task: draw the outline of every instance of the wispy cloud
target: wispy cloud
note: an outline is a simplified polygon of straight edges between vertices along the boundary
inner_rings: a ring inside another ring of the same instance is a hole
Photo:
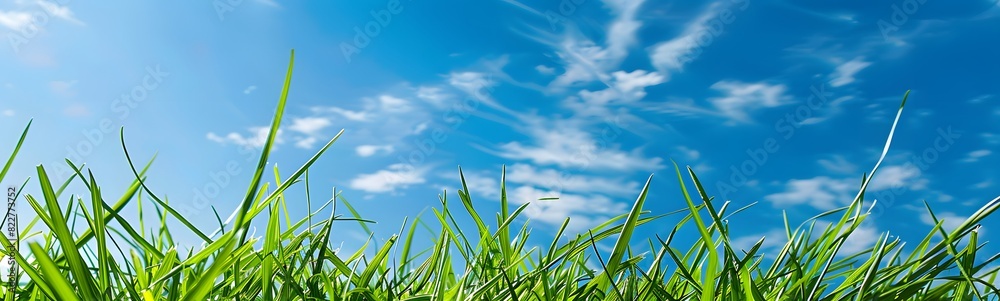
[[[617,106],[627,105],[643,99],[646,95],[645,88],[665,82],[665,78],[655,72],[649,72],[642,70],[636,70],[631,72],[617,71],[612,73],[611,87],[597,91],[583,90],[579,92],[579,98],[568,98],[565,102],[566,106],[576,112],[582,117],[587,116],[598,116],[602,117],[612,115],[610,107]]]
[[[962,162],[966,162],[971,163],[976,162],[983,158],[992,154],[992,151],[988,149],[983,149],[979,150],[976,150],[969,153],[968,153],[964,159],[962,159]]]
[[[250,133],[246,135],[234,132],[231,132],[223,136],[210,132],[206,135],[207,139],[222,144],[233,144],[241,146],[256,148],[262,148],[266,142],[270,130],[270,126],[259,126],[247,129]],[[282,138],[283,130],[279,129],[274,141],[275,144],[280,144],[284,143],[284,139]]]
[[[292,125],[288,128],[293,131],[294,131],[308,135],[314,135],[321,130],[331,125],[331,121],[329,119],[318,117],[306,117],[302,118],[294,118],[292,121]]]
[[[525,216],[534,222],[541,222],[553,227],[561,225],[567,217],[571,220],[566,228],[569,233],[577,233],[593,227],[608,220],[612,217],[624,213],[627,209],[626,204],[615,201],[607,197],[598,195],[584,195],[563,193],[535,188],[530,186],[520,186],[508,192],[508,196],[512,203],[518,204],[531,203],[524,212]],[[557,197],[557,200],[541,200],[539,199]]]
[[[548,84],[550,91],[560,92],[575,85],[596,82],[602,82],[610,86],[608,81],[611,77],[609,73],[620,70],[620,64],[628,56],[630,48],[634,47],[637,41],[637,33],[643,24],[637,17],[638,10],[644,4],[645,0],[605,0],[606,7],[610,8],[613,19],[607,26],[604,33],[604,43],[595,42],[597,39],[587,37],[571,22],[567,23],[566,32],[561,36],[550,34],[543,30],[538,30],[538,36],[528,36],[534,40],[553,48],[557,58],[562,65],[563,72]],[[544,74],[552,73],[556,70],[548,66],[538,65],[535,69]]]
[[[839,65],[831,76],[830,85],[834,87],[840,87],[851,83],[856,80],[855,75],[872,64],[871,62],[864,61],[864,57],[859,57]]]
[[[784,207],[805,204],[817,209],[824,210],[829,210],[838,208],[849,203],[854,196],[854,193],[858,187],[857,181],[842,179],[835,179],[824,176],[821,176],[809,179],[798,179],[789,181],[786,183],[784,192],[776,193],[765,196],[766,200],[771,202],[776,207]]]
[[[691,21],[684,28],[680,34],[672,39],[659,43],[652,47],[650,51],[650,58],[653,64],[660,72],[669,77],[673,73],[683,71],[684,66],[691,61],[689,57],[698,47],[698,36],[708,32],[707,22],[712,19],[717,17],[721,2],[717,2],[710,5]]]
[[[290,130],[306,136],[296,136],[292,138],[295,142],[296,147],[307,149],[311,149],[319,139],[321,135],[320,131],[332,124],[328,118],[316,117],[306,117],[302,118],[292,118],[292,124],[287,128]]]
[[[684,154],[687,159],[690,160],[697,160],[700,158],[701,154],[698,150],[692,149],[688,147],[684,146],[679,146],[678,145],[677,150]]]
[[[911,190],[922,190],[926,188],[929,180],[921,177],[922,173],[919,167],[911,164],[906,165],[899,165],[885,166],[881,167],[869,184],[867,189],[871,191],[876,191],[894,188],[895,187],[904,187]]]
[[[527,145],[517,141],[501,144],[498,150],[485,150],[506,159],[527,160],[538,165],[553,165],[565,168],[588,168],[608,170],[645,171],[663,168],[662,159],[658,157],[649,158],[644,155],[642,148],[635,148],[630,151],[624,151],[603,136],[616,135],[623,129],[608,127],[596,130],[592,133],[586,132],[581,127],[580,121],[570,120],[556,120],[552,121],[536,120],[537,125],[526,128],[526,132],[531,138],[533,145]]]
[[[981,95],[973,98],[968,101],[970,103],[975,104],[984,103],[985,101],[994,97],[994,95],[990,94],[984,94],[986,95]]]
[[[555,73],[555,68],[543,65],[537,65],[535,68],[539,73],[547,75],[550,75]]]
[[[275,7],[282,7],[274,0],[257,0],[257,2],[261,3],[268,6]]]
[[[870,225],[862,224],[851,233],[838,251],[838,257],[844,257],[856,254],[872,247],[882,234],[877,227]],[[764,253],[771,253],[782,247],[788,242],[788,237],[784,229],[772,229],[767,232],[762,234],[742,236],[733,241],[733,246],[740,249],[749,250],[759,239],[764,238],[764,242],[761,247]],[[816,221],[815,229],[826,229],[831,223],[827,221]],[[811,239],[819,238],[820,233],[815,232]],[[842,233],[847,232],[846,226]],[[802,231],[796,235],[802,235]],[[798,238],[801,239],[809,239],[811,238]]]
[[[440,109],[445,107],[447,101],[454,97],[453,96],[443,91],[442,87],[424,86],[419,86],[416,95],[418,98],[428,102],[436,107]]]
[[[935,211],[933,218],[929,212],[928,212],[925,207],[911,206],[908,209],[919,211],[919,220],[926,225],[935,226],[936,224],[934,217],[936,217],[938,221],[943,221],[942,226],[946,232],[950,232],[956,229],[969,218],[966,216],[960,215],[953,212],[943,211]],[[982,231],[979,235],[983,235]]]
[[[23,27],[31,23],[31,14],[27,12],[15,11],[4,11],[0,10],[0,25],[4,26],[11,30],[19,30]]]
[[[374,155],[380,152],[387,154],[393,152],[395,148],[393,145],[361,145],[354,148],[357,154],[362,157],[369,157]]]
[[[72,103],[66,107],[63,111],[65,115],[72,117],[79,117],[90,116],[91,112],[89,108],[85,105],[81,103]]]
[[[790,97],[784,94],[787,89],[784,85],[780,84],[756,83],[745,83],[737,81],[720,81],[710,87],[724,94],[725,96],[707,99],[711,104],[723,114],[729,117],[733,120],[743,122],[749,122],[751,119],[747,112],[755,109],[776,107],[787,104],[786,100]]]
[[[842,155],[833,155],[828,159],[822,159],[818,160],[818,164],[827,170],[834,173],[843,174],[853,174],[857,170],[857,166],[849,161]]]
[[[384,193],[395,192],[399,189],[404,189],[412,185],[422,184],[426,182],[426,178],[427,169],[423,168],[417,168],[404,164],[393,164],[384,169],[368,174],[361,174],[351,180],[350,185],[351,188],[373,193]]]
[[[985,179],[972,185],[973,188],[978,189],[983,189],[991,187],[993,184],[993,180],[991,179]]]
[[[76,94],[74,87],[78,82],[77,80],[69,80],[65,81],[53,81],[49,83],[49,87],[53,93],[60,96],[69,98],[75,96]]]
[[[535,178],[541,176],[551,176],[552,170],[539,170],[527,165],[515,165],[507,173],[507,198],[513,204],[518,205],[530,203],[521,216],[528,218],[535,225],[540,223],[553,227],[561,226],[566,218],[571,218],[566,230],[570,233],[577,233],[593,227],[612,217],[625,212],[628,208],[624,202],[619,202],[585,187],[585,183],[596,183],[597,178],[580,178],[572,183],[566,183],[565,190],[560,190],[549,187],[539,187],[534,184],[550,182],[551,178],[543,179]],[[500,194],[499,177],[490,176],[490,172],[476,171],[465,172],[466,183],[472,195],[496,201]],[[543,198],[559,198],[555,200],[539,200]],[[454,181],[458,180],[448,176]]]
[[[528,164],[515,164],[508,169],[506,178],[508,182],[513,183],[529,185],[535,185],[538,187],[574,193],[598,193],[625,196],[631,195],[640,189],[638,182],[599,176],[575,175],[564,176],[559,170],[539,168]]]
[[[725,124],[731,126],[739,124],[754,123],[750,113],[760,109],[777,107],[790,104],[790,96],[786,95],[787,86],[780,84],[775,84],[764,82],[751,83],[729,80],[722,80],[709,87],[723,95],[706,99],[710,107],[706,107],[697,103],[692,99],[684,98],[672,98],[663,103],[647,106],[646,110],[681,116],[706,116],[719,117],[727,119]]]
[[[53,16],[80,25],[85,25],[85,23],[77,19],[74,14],[72,10],[67,6],[60,5],[52,2],[43,0],[40,0],[36,2],[40,7]]]

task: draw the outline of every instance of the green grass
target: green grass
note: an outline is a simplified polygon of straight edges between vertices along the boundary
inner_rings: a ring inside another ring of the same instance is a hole
[[[794,228],[785,218],[788,242],[776,253],[764,254],[761,240],[747,251],[733,248],[726,220],[743,209],[731,210],[729,202],[713,201],[691,168],[674,167],[686,206],[678,212],[685,215],[672,231],[645,241],[649,249],[633,250],[635,229],[664,216],[643,211],[650,181],[638,193],[632,210],[580,235],[565,235],[567,219],[547,246],[528,246],[529,227],[514,228],[527,203],[511,209],[502,179],[498,212],[493,217],[481,215],[483,204],[472,200],[463,175],[458,196],[462,213],[453,212],[446,193],[440,197],[441,205],[430,220],[403,221],[404,228],[380,245],[369,242],[353,254],[334,252],[332,227],[335,222],[366,223],[339,193],[314,211],[310,200],[286,200],[284,194],[293,184],[304,183],[308,189],[308,168],[340,137],[340,133],[287,178],[281,178],[275,166],[273,186],[264,182],[269,153],[283,115],[292,72],[292,62],[260,160],[232,225],[222,225],[225,231],[209,235],[194,226],[142,182],[152,160],[140,169],[134,166],[122,136],[122,144],[135,177],[128,189],[112,200],[89,171],[66,160],[76,173],[64,183],[52,183],[43,166],[37,166],[37,183],[42,194],[23,197],[39,216],[25,227],[41,222],[48,230],[14,256],[27,280],[18,286],[16,300],[998,300],[996,258],[984,256],[977,226],[1000,206],[1000,198],[992,200],[950,233],[938,222],[919,243],[904,250],[902,242],[885,234],[868,249],[854,255],[838,252],[847,238],[869,216],[863,205],[864,191],[886,154],[905,102],[905,95],[880,158],[872,171],[861,178],[858,194],[848,207],[824,213]],[[126,204],[151,202],[160,220],[128,222],[119,215]],[[197,250],[176,250],[173,239],[181,231],[189,231],[206,243]],[[436,223],[438,227],[428,248],[414,241],[418,228]],[[684,247],[673,241],[681,227],[692,222],[696,241]],[[289,220],[288,204],[310,203],[310,215],[300,220]],[[63,196],[63,190],[73,181],[87,186],[90,195]],[[253,237],[247,234],[254,220],[267,220],[263,236]],[[30,128],[30,122],[0,175],[2,181]],[[610,255],[596,252],[597,241],[616,239]],[[85,220],[87,228],[80,234],[67,227],[69,218]],[[475,228],[459,228],[456,218],[472,218]],[[329,209],[339,203],[349,208],[349,216]],[[178,220],[186,229],[167,229],[167,220]],[[833,223],[816,223],[819,217],[835,219]],[[2,294],[11,301],[10,288],[3,286]],[[599,262],[600,268],[592,271],[587,262]],[[6,255],[13,246],[3,239]],[[154,233],[145,233],[148,227],[159,229]]]

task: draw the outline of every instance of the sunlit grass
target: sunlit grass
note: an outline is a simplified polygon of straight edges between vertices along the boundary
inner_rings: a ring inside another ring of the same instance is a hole
[[[949,233],[939,221],[919,243],[904,250],[902,241],[884,233],[871,247],[854,255],[839,252],[847,239],[869,215],[863,204],[864,192],[886,154],[906,99],[905,95],[877,165],[860,180],[859,192],[849,206],[827,212],[794,228],[786,218],[787,243],[775,253],[763,254],[763,240],[744,251],[732,246],[726,220],[743,209],[731,210],[729,202],[713,201],[692,169],[673,166],[686,204],[685,215],[672,231],[647,240],[648,249],[633,250],[635,229],[658,218],[643,209],[650,181],[638,192],[632,210],[580,235],[564,235],[569,219],[561,225],[550,245],[528,245],[529,227],[514,228],[514,222],[529,205],[510,206],[503,177],[496,215],[470,197],[464,176],[457,196],[461,213],[452,212],[455,201],[442,194],[430,220],[403,221],[404,228],[381,244],[367,243],[355,253],[335,252],[331,230],[335,221],[371,222],[362,219],[339,193],[300,220],[290,220],[285,192],[298,182],[309,186],[307,169],[344,133],[339,133],[291,175],[283,179],[274,167],[274,184],[265,183],[268,159],[286,104],[293,62],[290,66],[269,134],[252,180],[231,224],[223,225],[224,232],[205,234],[143,184],[152,161],[136,169],[122,136],[122,146],[136,177],[129,187],[112,200],[89,171],[66,161],[76,174],[62,183],[52,183],[44,166],[37,166],[37,184],[42,193],[23,197],[39,216],[27,226],[40,222],[49,230],[14,256],[26,279],[17,289],[17,300],[998,300],[996,256],[980,254],[979,224],[1000,206],[1000,198],[994,199]],[[157,209],[159,221],[129,221],[119,216],[127,204],[140,201],[140,194]],[[420,223],[436,223],[440,230],[427,248],[413,240]],[[176,250],[173,237],[187,231],[205,242],[204,247],[193,250]],[[697,241],[682,247],[673,240],[687,223]],[[85,185],[89,195],[64,196],[62,191],[73,181]],[[30,128],[29,122],[0,175],[2,181]],[[249,236],[252,221],[267,220],[262,237]],[[81,234],[67,226],[69,218],[82,218],[88,227]],[[596,252],[598,241],[615,239],[611,252]],[[461,228],[455,217],[470,218],[475,227]],[[347,205],[348,216],[330,208],[336,204]],[[171,230],[165,226],[171,218],[185,227]],[[835,218],[835,223],[817,224],[818,217]],[[10,288],[3,286],[2,293],[11,301]],[[1,238],[8,255],[13,246]],[[590,269],[588,262],[598,262],[600,269]],[[148,234],[145,227],[160,228]]]

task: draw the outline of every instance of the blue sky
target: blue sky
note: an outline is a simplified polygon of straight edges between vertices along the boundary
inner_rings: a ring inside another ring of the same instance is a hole
[[[997,148],[1000,143],[1000,56],[1000,8],[996,0],[959,1],[845,1],[817,4],[800,1],[728,0],[709,2],[612,0],[550,1],[376,1],[305,3],[272,0],[100,3],[16,0],[0,2],[0,133],[4,155],[30,119],[35,120],[22,153],[3,184],[18,184],[31,176],[28,193],[38,193],[34,166],[41,163],[61,181],[68,175],[55,170],[65,156],[88,164],[111,200],[132,179],[116,133],[123,126],[130,153],[139,163],[159,154],[148,179],[151,187],[207,230],[216,224],[209,204],[228,216],[244,193],[256,160],[240,149],[259,147],[281,90],[291,48],[297,52],[289,103],[272,162],[288,175],[343,128],[345,133],[310,172],[313,204],[323,203],[335,186],[366,218],[377,220],[376,237],[384,238],[398,229],[403,219],[440,204],[437,195],[447,188],[451,202],[457,202],[458,166],[463,168],[477,208],[489,217],[498,209],[500,167],[506,165],[509,194],[513,203],[533,202],[526,212],[541,242],[568,216],[576,232],[628,211],[647,178],[654,173],[647,209],[661,214],[685,207],[670,160],[693,168],[712,196],[731,201],[731,209],[759,202],[730,221],[738,245],[747,247],[766,234],[769,248],[781,243],[782,211],[796,224],[815,214],[847,204],[878,157],[904,91],[913,89],[892,148],[867,197],[881,202],[870,222],[852,236],[845,251],[859,251],[887,230],[908,240],[920,239],[932,225],[921,204],[925,199],[952,228],[1000,192]],[[641,229],[641,236],[667,235],[679,216],[671,216]],[[358,226],[346,225],[337,237],[350,247],[366,237]],[[306,213],[301,185],[289,201],[298,217]],[[180,230],[181,243],[197,243],[195,236]],[[988,234],[1000,223],[993,217],[984,226]],[[560,201],[538,202],[538,198],[554,196]]]

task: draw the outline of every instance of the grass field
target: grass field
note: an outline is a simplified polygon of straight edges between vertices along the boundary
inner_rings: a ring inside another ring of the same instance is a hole
[[[849,206],[817,216],[837,220],[820,228],[813,218],[796,227],[786,219],[788,243],[776,253],[762,254],[761,241],[747,251],[732,247],[726,221],[741,210],[715,200],[705,190],[692,169],[673,166],[687,206],[675,231],[646,240],[649,249],[635,250],[629,246],[642,239],[633,235],[636,228],[662,217],[643,210],[650,182],[638,192],[632,210],[581,235],[564,235],[566,221],[550,245],[528,246],[529,227],[512,227],[527,204],[510,208],[502,180],[500,206],[494,213],[471,199],[464,178],[458,201],[442,197],[431,221],[404,221],[405,227],[382,244],[369,243],[353,254],[334,251],[331,229],[334,221],[366,222],[339,194],[322,204],[304,219],[288,220],[288,206],[312,200],[286,200],[283,195],[293,184],[309,185],[307,169],[340,137],[339,133],[290,176],[282,180],[274,168],[275,182],[266,183],[268,157],[286,104],[295,52],[259,163],[233,223],[223,226],[223,233],[206,233],[186,220],[140,181],[152,162],[136,167],[128,157],[136,179],[125,192],[105,192],[91,173],[67,162],[78,173],[63,183],[51,183],[44,166],[37,166],[37,182],[42,194],[21,196],[39,216],[22,228],[41,222],[50,230],[14,255],[24,279],[17,288],[3,287],[4,300],[816,300],[999,300],[997,255],[983,253],[978,224],[1000,208],[1000,198],[991,200],[960,226],[948,233],[939,221],[919,243],[906,244],[885,234],[866,250],[853,255],[838,252],[850,234],[869,216],[863,202],[865,189],[885,156],[906,100],[904,95],[878,164],[860,181],[857,195]],[[123,207],[139,201],[155,207],[160,220],[130,221],[118,216]],[[178,231],[191,231],[206,242],[204,249],[175,250],[172,236]],[[426,248],[412,239],[422,222],[437,224],[440,230],[432,245]],[[698,239],[693,245],[678,245],[672,240],[683,225],[696,230]],[[75,180],[89,188],[90,195],[66,196],[62,191]],[[2,182],[30,129],[28,124],[0,176]],[[263,236],[248,235],[253,220],[267,220]],[[70,218],[84,219],[89,227],[80,234],[67,226]],[[612,252],[596,252],[596,241],[614,241]],[[455,216],[471,217],[476,227],[460,228]],[[188,228],[167,229],[167,220],[177,220]],[[348,209],[348,215],[332,210],[337,203]],[[3,239],[6,256],[15,246]],[[586,262],[596,259],[601,268],[591,269]],[[160,228],[154,236],[143,229]]]

